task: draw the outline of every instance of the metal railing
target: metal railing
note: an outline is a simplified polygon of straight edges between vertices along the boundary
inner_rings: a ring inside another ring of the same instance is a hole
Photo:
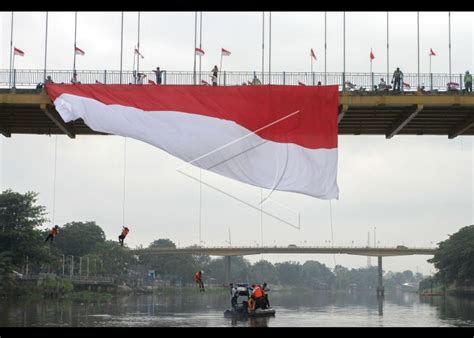
[[[387,79],[387,73],[339,73],[309,72],[264,72],[263,77],[263,84],[286,85],[318,85],[318,81],[323,85],[339,85],[339,90],[352,91],[376,91],[381,77],[390,85],[391,78]],[[453,82],[459,85],[459,90],[463,90],[463,74],[444,74],[440,73],[432,74],[422,73],[418,79],[418,73],[406,73],[401,82],[410,86],[401,86],[401,91],[416,91],[418,87],[423,87],[427,91],[448,91],[448,83]],[[120,84],[120,78],[123,84],[136,84],[137,80],[133,71],[99,70],[77,70],[77,80],[83,84],[93,84],[97,83],[108,84]],[[10,70],[0,70],[0,88],[33,88],[44,81],[44,70],[15,69],[10,75]],[[195,77],[193,71],[162,71],[162,84],[171,85],[187,85],[212,83],[210,72],[197,72]],[[237,85],[250,84],[255,76],[261,78],[263,73],[252,71],[224,71],[219,73],[218,80],[218,85]],[[70,83],[73,75],[73,70],[47,70],[46,75],[51,77],[55,83]],[[155,73],[151,71],[142,71],[141,73],[146,75],[142,84],[148,84],[148,79],[156,83]]]

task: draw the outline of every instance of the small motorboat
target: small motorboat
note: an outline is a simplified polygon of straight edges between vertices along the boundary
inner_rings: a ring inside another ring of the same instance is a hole
[[[251,293],[251,289],[248,284],[243,283],[239,283],[232,287],[231,292],[231,301],[232,307],[224,312],[224,317],[229,318],[235,318],[246,319],[250,317],[260,317],[275,316],[276,311],[272,307],[258,308],[251,310],[249,308],[249,302]]]

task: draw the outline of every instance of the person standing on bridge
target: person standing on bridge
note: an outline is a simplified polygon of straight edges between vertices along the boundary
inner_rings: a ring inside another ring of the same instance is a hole
[[[394,85],[393,91],[397,91],[396,90],[400,91],[401,84],[403,76],[403,72],[397,66],[396,70],[393,75],[392,82]]]
[[[466,71],[465,74],[464,78],[464,82],[466,90],[466,92],[472,92],[472,75],[468,72],[470,71]]]
[[[197,271],[194,276],[195,281],[199,286],[200,293],[205,291],[203,282],[202,281],[202,271]]]
[[[45,243],[48,242],[49,239],[51,239],[51,243],[53,242],[54,238],[59,232],[58,230],[59,226],[57,225],[55,225],[51,230],[47,237],[45,241]]]
[[[160,85],[162,82],[162,75],[163,71],[160,70],[160,67],[157,67],[156,70],[153,70],[154,74],[155,72],[156,77],[156,81],[157,85]]]
[[[117,238],[119,238],[119,241],[122,247],[124,244],[124,240],[127,235],[128,235],[129,231],[128,227],[123,227],[123,229],[121,235]]]

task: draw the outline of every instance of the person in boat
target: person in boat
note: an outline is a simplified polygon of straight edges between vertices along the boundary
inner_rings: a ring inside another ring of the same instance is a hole
[[[268,287],[267,289],[267,284],[265,281],[262,286],[263,298],[263,309],[270,308],[269,299],[268,301],[268,296],[267,292],[271,290]]]
[[[255,283],[252,287],[251,300],[253,300],[252,305],[249,299],[249,306],[250,310],[254,310],[260,308],[262,308],[263,300],[263,293],[262,289],[260,285],[255,285]]]

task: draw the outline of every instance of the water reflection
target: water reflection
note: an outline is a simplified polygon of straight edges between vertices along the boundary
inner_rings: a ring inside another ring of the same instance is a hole
[[[196,293],[177,293],[118,297],[110,302],[84,303],[62,300],[3,300],[0,304],[0,327],[13,326],[189,326],[230,326],[243,327],[290,326],[474,326],[474,298],[441,297],[421,298],[416,294],[402,293],[389,294],[378,298],[372,293],[337,293],[300,291],[286,292],[271,292],[270,301],[276,312],[275,317],[252,318],[245,320],[225,319],[223,313],[230,305],[228,294],[224,289],[222,292]]]

